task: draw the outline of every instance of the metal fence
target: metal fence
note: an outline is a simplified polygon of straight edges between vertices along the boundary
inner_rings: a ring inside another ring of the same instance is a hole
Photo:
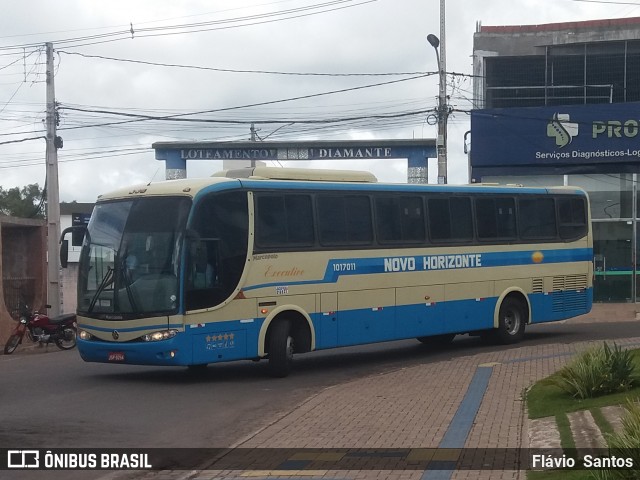
[[[36,289],[36,277],[9,277],[2,279],[4,302],[12,317],[17,318],[17,313],[19,305],[21,301],[25,303],[31,308],[33,308],[35,299]]]

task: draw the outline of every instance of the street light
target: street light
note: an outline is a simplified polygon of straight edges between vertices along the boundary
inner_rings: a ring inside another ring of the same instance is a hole
[[[438,161],[438,184],[447,184],[447,127],[448,107],[446,103],[446,74],[441,61],[438,48],[440,45],[440,41],[437,36],[433,34],[429,34],[426,39],[435,51],[439,75],[439,90],[437,115],[438,123],[437,151]]]

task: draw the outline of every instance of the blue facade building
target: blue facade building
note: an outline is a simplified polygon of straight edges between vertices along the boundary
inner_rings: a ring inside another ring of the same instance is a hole
[[[640,18],[617,19],[538,25],[504,26],[479,26],[474,36],[474,91],[475,107],[471,116],[470,174],[472,182],[492,182],[531,185],[575,185],[586,189],[590,194],[594,237],[594,301],[599,302],[637,302],[640,298],[640,208],[637,185],[640,171]]]

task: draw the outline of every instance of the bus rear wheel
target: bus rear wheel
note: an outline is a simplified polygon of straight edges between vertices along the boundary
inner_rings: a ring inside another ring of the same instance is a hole
[[[295,348],[293,336],[291,334],[291,323],[286,320],[279,320],[271,328],[269,339],[268,372],[272,377],[283,378],[287,376],[291,372],[293,361],[293,355]]]
[[[496,340],[502,344],[512,344],[521,341],[524,336],[525,327],[527,320],[527,312],[526,307],[522,301],[513,297],[506,297],[502,303],[499,310],[498,327],[493,333]]]

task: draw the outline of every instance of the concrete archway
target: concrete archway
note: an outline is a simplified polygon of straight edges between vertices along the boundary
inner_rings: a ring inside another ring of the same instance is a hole
[[[408,140],[307,141],[267,142],[156,142],[151,147],[155,149],[156,159],[166,161],[166,179],[186,178],[187,160],[242,160],[251,162],[277,160],[284,161],[307,160],[350,160],[407,159],[408,165],[407,183],[428,183],[428,158],[437,158],[436,139],[414,139]]]

